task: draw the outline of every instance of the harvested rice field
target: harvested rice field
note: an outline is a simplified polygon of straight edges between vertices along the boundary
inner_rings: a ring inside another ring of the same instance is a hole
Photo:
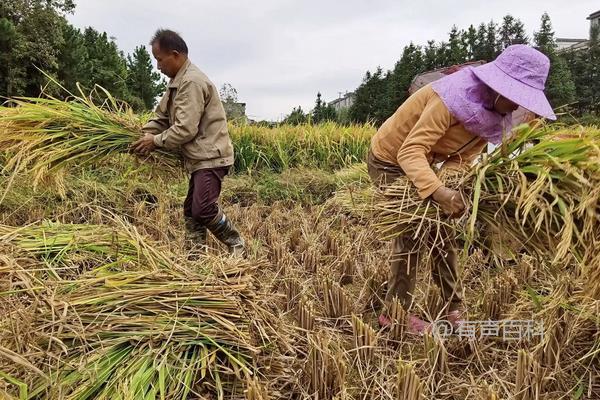
[[[98,118],[93,126],[108,134],[91,145],[85,139],[91,111],[103,115],[89,104],[65,112],[66,120],[44,125],[49,117],[22,117],[27,112],[59,112],[52,104],[26,101],[24,106],[1,112],[0,227],[0,399],[390,399],[600,399],[600,325],[599,190],[600,130],[588,126],[539,127],[522,131],[522,142],[512,141],[482,162],[486,167],[446,178],[465,189],[465,195],[478,211],[450,223],[430,204],[415,202],[412,190],[401,181],[381,194],[372,189],[363,160],[374,128],[368,126],[340,127],[333,125],[271,128],[232,127],[232,135],[240,160],[224,184],[221,203],[246,240],[247,259],[228,258],[225,249],[211,236],[207,252],[198,252],[187,243],[181,206],[187,190],[186,176],[167,161],[138,159],[126,153],[126,128],[139,123],[120,118]],[[417,239],[442,226],[453,228],[461,245],[460,276],[468,318],[459,330],[447,330],[439,289],[433,284],[427,256],[420,261],[414,313],[433,323],[436,329],[421,336],[406,332],[406,312],[398,301],[385,304],[391,238],[408,229]],[[377,318],[383,309],[392,317],[391,327],[379,328]],[[47,140],[47,132],[67,132],[66,126],[77,126],[77,140],[64,133]],[[296,158],[293,148],[305,151]]]

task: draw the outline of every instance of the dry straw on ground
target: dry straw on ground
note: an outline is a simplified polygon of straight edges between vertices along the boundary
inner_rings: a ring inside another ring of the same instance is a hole
[[[591,247],[598,245],[597,194],[598,164],[594,154],[598,130],[572,126],[551,137],[552,131],[527,131],[526,139],[541,142],[521,151],[506,144],[503,155],[493,156],[471,175],[473,195],[480,187],[476,223],[453,227],[477,244],[485,241],[477,224],[497,221],[513,239],[505,247],[509,249],[529,232],[527,238],[512,256],[469,248],[460,262],[465,302],[471,321],[502,320],[531,320],[544,323],[543,335],[510,342],[501,337],[415,337],[404,332],[405,309],[392,305],[393,329],[379,331],[376,320],[386,288],[388,244],[376,236],[374,222],[334,202],[300,207],[289,202],[262,204],[223,204],[248,241],[248,261],[225,260],[217,243],[211,238],[209,254],[196,262],[186,260],[180,204],[184,191],[169,175],[157,180],[130,173],[130,160],[121,157],[110,166],[130,181],[126,187],[104,182],[100,174],[72,169],[63,177],[71,191],[59,196],[51,186],[33,193],[30,184],[36,172],[16,174],[0,205],[0,316],[0,382],[0,398],[43,398],[62,389],[54,398],[161,398],[163,392],[166,398],[339,399],[577,399],[600,399],[598,380],[600,353],[600,277]],[[430,289],[426,269],[419,271],[416,303],[424,306],[413,311],[425,318],[439,310],[439,294]],[[156,200],[150,207],[146,197],[132,195],[130,188],[141,187]],[[427,204],[408,202],[418,213],[409,215],[413,222]],[[395,227],[402,212],[379,227]],[[366,185],[353,186],[355,202]],[[512,194],[506,204],[494,193]],[[426,220],[435,230],[438,220]],[[49,218],[53,223],[39,223],[40,218]]]

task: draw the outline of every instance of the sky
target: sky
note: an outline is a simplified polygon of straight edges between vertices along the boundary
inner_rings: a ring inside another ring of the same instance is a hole
[[[403,47],[409,43],[426,44],[427,40],[446,41],[452,25],[463,28],[492,20],[499,22],[509,13],[523,22],[530,38],[539,27],[541,14],[547,11],[551,18],[556,37],[587,38],[589,27],[588,15],[600,9],[599,0],[531,0],[478,1],[472,0],[436,1],[424,0],[409,1],[401,0],[256,0],[252,1],[240,0],[76,0],[77,6],[73,15],[67,17],[78,28],[90,26],[113,37],[124,52],[129,53],[138,45],[146,45],[157,28],[169,28],[180,33],[188,45],[190,58],[219,87],[227,82],[237,89],[239,101],[247,103],[247,115],[254,120],[281,120],[297,105],[308,111],[313,107],[318,91],[326,102],[338,98],[340,92],[353,91],[361,82],[367,70],[390,69],[400,57]]]

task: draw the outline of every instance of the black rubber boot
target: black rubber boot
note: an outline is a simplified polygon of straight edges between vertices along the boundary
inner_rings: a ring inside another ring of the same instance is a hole
[[[226,245],[230,254],[235,257],[246,257],[245,246],[245,242],[229,218],[219,209],[219,214],[209,223],[207,225],[208,230],[220,241]]]

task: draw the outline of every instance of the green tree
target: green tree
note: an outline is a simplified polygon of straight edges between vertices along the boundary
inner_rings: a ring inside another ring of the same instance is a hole
[[[431,70],[435,69],[439,67],[438,62],[438,57],[437,52],[438,50],[435,41],[431,40],[428,41],[423,53],[423,58],[424,68],[427,70]]]
[[[315,124],[316,123],[320,122],[322,111],[325,105],[321,98],[322,94],[318,91],[317,96],[315,103],[315,106],[312,111],[312,120]]]
[[[499,45],[501,50],[502,50],[511,45],[516,44],[528,44],[528,38],[525,32],[524,24],[520,20],[515,18],[511,15],[506,15],[503,19],[502,25],[501,25],[498,33],[499,35]]]
[[[586,58],[585,68],[583,72],[584,80],[587,84],[582,94],[583,97],[587,106],[587,110],[596,114],[600,113],[600,26],[596,25],[591,29],[590,35],[589,46],[587,52],[582,53],[582,57]]]
[[[387,104],[385,114],[381,116],[380,120],[384,120],[391,116],[401,104],[405,101],[408,96],[408,90],[411,83],[415,76],[425,70],[425,65],[423,52],[420,46],[416,46],[411,43],[404,48],[402,55],[389,76],[388,80],[387,97],[386,96]]]
[[[539,50],[545,54],[549,54],[554,52],[556,46],[550,18],[548,14],[544,13],[541,18],[541,23],[539,31],[534,32],[534,41],[536,46]]]
[[[573,102],[575,98],[575,86],[569,69],[565,59],[557,55],[556,49],[556,45],[549,15],[545,12],[541,18],[541,23],[540,30],[534,33],[534,41],[537,48],[542,52],[547,55],[550,61],[550,69],[548,78],[546,84],[546,93],[549,100],[553,107],[560,107]]]
[[[495,59],[499,53],[499,47],[497,35],[497,24],[491,20],[486,27],[486,35],[485,40],[482,44],[481,53],[483,57],[483,60],[490,61]]]
[[[358,122],[372,122],[378,125],[382,124],[387,117],[389,98],[388,100],[389,91],[387,90],[390,74],[384,72],[379,66],[373,75],[368,70],[365,76],[362,83],[355,92],[355,100],[349,111],[353,121]]]
[[[141,100],[141,106],[135,107],[144,110],[148,110],[152,109],[156,102],[156,98],[165,90],[166,84],[161,78],[159,73],[154,71],[150,55],[144,46],[139,46],[134,49],[133,55],[128,55],[127,60],[127,87],[129,95],[128,100],[134,105]]]
[[[88,52],[85,46],[83,36],[80,30],[65,22],[62,28],[63,42],[59,49],[58,66],[57,77],[64,87],[72,93],[77,93],[77,83],[87,82],[85,67],[88,59]]]
[[[237,91],[231,84],[227,83],[226,83],[221,86],[221,87],[219,91],[219,95],[222,102],[231,103],[237,103],[238,101],[238,95]]]
[[[21,91],[25,84],[25,70],[18,62],[17,56],[24,44],[21,37],[12,21],[6,18],[0,18],[0,95],[6,96],[10,96]]]
[[[335,110],[333,106],[328,104],[321,99],[321,94],[319,91],[317,94],[317,98],[315,102],[315,106],[312,111],[312,122],[316,124],[323,122],[330,121],[334,121],[338,118]]]
[[[488,53],[486,49],[487,39],[487,28],[486,24],[482,23],[477,27],[476,38],[476,43],[473,49],[473,60],[486,60],[488,56]]]
[[[466,55],[466,59],[469,61],[475,60],[475,55],[477,50],[478,42],[477,29],[471,24],[468,29],[462,33],[462,40]]]
[[[284,124],[297,125],[303,124],[309,121],[307,116],[302,109],[301,106],[296,107],[292,111],[283,121]]]
[[[583,49],[569,52],[565,54],[564,58],[570,69],[575,85],[577,103],[575,105],[579,114],[592,113],[600,114],[600,30],[598,26],[594,26],[591,30],[587,49]]]
[[[462,39],[463,33],[454,25],[449,33],[449,37],[445,65],[450,65],[459,64],[465,62],[467,58],[467,50]]]
[[[443,67],[447,66],[451,64],[448,57],[450,53],[449,49],[449,45],[447,42],[443,41],[438,44],[437,49],[437,59],[436,63],[438,67]]]
[[[0,41],[0,52],[4,61],[0,78],[0,95],[7,96],[23,95],[30,96],[36,96],[48,80],[39,69],[54,75],[58,69],[58,53],[63,40],[62,27],[65,23],[64,14],[73,10],[74,5],[72,1],[66,0],[3,0],[0,4],[0,34],[7,36]]]
[[[96,85],[101,86],[114,96],[121,99],[128,99],[129,95],[127,88],[127,67],[125,58],[123,54],[118,48],[113,39],[108,37],[106,32],[101,33],[90,27],[84,30],[83,36],[84,44],[88,52],[88,57],[84,66],[84,72],[85,80],[83,83],[86,88],[91,89]]]
[[[87,27],[83,33],[83,41],[88,53],[88,57],[83,68],[83,75],[85,79],[82,83],[85,88],[89,90],[93,89],[95,85],[101,86],[118,99],[131,100],[130,92],[127,87],[127,63],[123,52],[119,50],[113,38],[109,38],[106,32],[101,33],[91,27]]]

